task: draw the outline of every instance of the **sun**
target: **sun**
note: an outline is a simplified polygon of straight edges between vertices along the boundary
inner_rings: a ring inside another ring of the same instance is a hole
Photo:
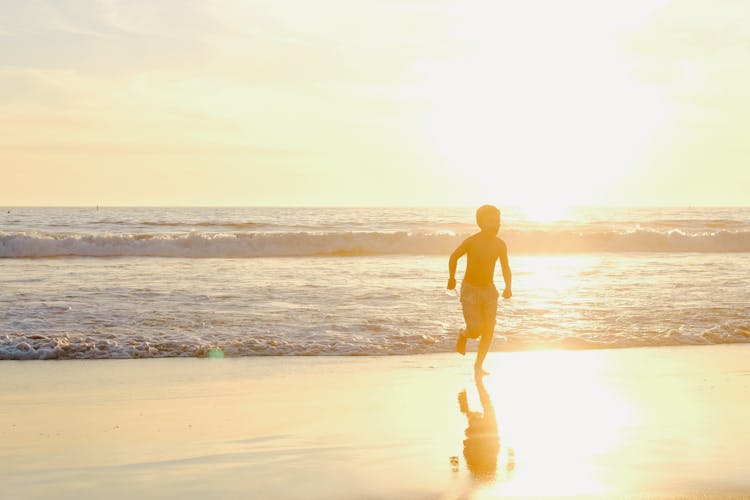
[[[508,25],[505,31],[486,19],[503,19],[481,9],[467,9],[463,14],[464,45],[458,57],[421,64],[422,88],[429,110],[424,126],[426,141],[444,175],[457,177],[456,186],[471,203],[478,199],[497,200],[499,204],[526,207],[539,218],[546,219],[570,206],[608,204],[623,178],[636,173],[641,158],[664,121],[666,106],[658,92],[635,81],[630,61],[619,51],[607,30],[594,32],[589,38],[571,37],[570,32],[587,29],[588,22],[574,17],[570,22],[581,26],[549,24],[544,37],[531,37],[524,31]],[[512,5],[501,13],[513,17]]]

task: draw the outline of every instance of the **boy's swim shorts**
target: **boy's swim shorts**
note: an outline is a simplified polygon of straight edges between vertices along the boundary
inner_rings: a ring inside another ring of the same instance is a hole
[[[494,284],[483,286],[476,286],[462,281],[461,288],[461,301],[466,327],[466,336],[470,338],[477,338],[486,333],[493,332],[495,327],[497,307],[499,294]]]

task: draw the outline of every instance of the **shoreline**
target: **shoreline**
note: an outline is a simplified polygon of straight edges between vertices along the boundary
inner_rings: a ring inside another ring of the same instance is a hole
[[[255,354],[226,354],[222,348],[203,346],[196,349],[201,351],[202,355],[151,355],[71,358],[51,356],[47,357],[16,357],[12,358],[0,357],[0,363],[65,362],[118,361],[141,360],[198,359],[254,359],[277,358],[325,359],[388,358],[434,356],[449,356],[457,353],[452,348],[443,351],[400,353],[327,353]],[[686,348],[715,347],[750,345],[750,340],[724,340],[713,343],[691,343],[665,342],[658,344],[638,343],[618,345],[610,345],[603,342],[572,338],[563,338],[556,342],[540,343],[521,337],[503,335],[496,333],[488,354],[503,354],[545,352],[566,352],[611,351],[639,349]],[[475,340],[467,344],[466,356],[476,355],[478,344]],[[453,346],[454,338],[447,340]],[[741,334],[743,339],[747,339],[747,335]]]
[[[749,407],[750,373],[746,364],[750,344],[548,351],[490,352],[485,366],[491,373],[483,382],[486,399],[471,375],[474,355],[438,354],[391,356],[353,356],[131,359],[127,364],[108,360],[61,360],[57,363],[2,362],[0,368],[6,389],[0,397],[0,481],[11,498],[175,497],[376,498],[608,497],[623,496],[727,498],[750,495],[746,466],[750,461]],[[464,443],[478,426],[491,436],[478,447]],[[462,413],[458,399],[464,390],[467,412]],[[483,470],[475,460],[489,451]]]

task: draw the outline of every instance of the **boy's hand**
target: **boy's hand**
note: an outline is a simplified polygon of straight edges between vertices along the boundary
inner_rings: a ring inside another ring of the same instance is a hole
[[[450,277],[448,281],[447,288],[449,290],[454,290],[456,286],[456,281],[454,277]]]
[[[508,299],[511,298],[512,294],[511,290],[507,288],[503,291],[502,295],[504,299]]]

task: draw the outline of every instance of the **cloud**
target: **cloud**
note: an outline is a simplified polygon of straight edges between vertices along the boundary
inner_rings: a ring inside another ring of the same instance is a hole
[[[413,77],[413,64],[418,55],[433,56],[440,43],[426,44],[431,22],[422,12],[398,17],[384,11],[377,2],[361,2],[356,6],[334,2],[297,3],[195,2],[64,2],[19,3],[5,8],[2,27],[11,32],[11,43],[0,45],[0,109],[14,124],[5,141],[28,143],[58,134],[59,140],[98,143],[123,141],[166,142],[185,141],[210,144],[247,143],[264,147],[333,150],[340,147],[343,139],[382,150],[399,147],[391,131],[399,128],[411,110],[392,98],[403,81]],[[367,92],[376,86],[383,92]]]
[[[83,154],[103,158],[160,155],[171,158],[175,169],[188,156],[207,168],[242,168],[244,158],[273,158],[275,167],[306,168],[328,182],[337,177],[353,185],[360,171],[403,171],[404,178],[441,177],[435,166],[445,145],[454,151],[453,169],[472,159],[490,164],[509,158],[547,169],[550,160],[626,166],[642,143],[653,141],[655,152],[642,169],[673,173],[682,165],[693,165],[720,149],[724,163],[735,166],[748,159],[737,131],[748,129],[750,69],[746,69],[750,24],[743,1],[645,0],[615,3],[594,0],[506,2],[470,0],[335,1],[162,0],[53,0],[0,3],[0,142],[5,149],[3,160],[44,156],[71,164]],[[669,135],[658,136],[663,106],[671,115]]]

